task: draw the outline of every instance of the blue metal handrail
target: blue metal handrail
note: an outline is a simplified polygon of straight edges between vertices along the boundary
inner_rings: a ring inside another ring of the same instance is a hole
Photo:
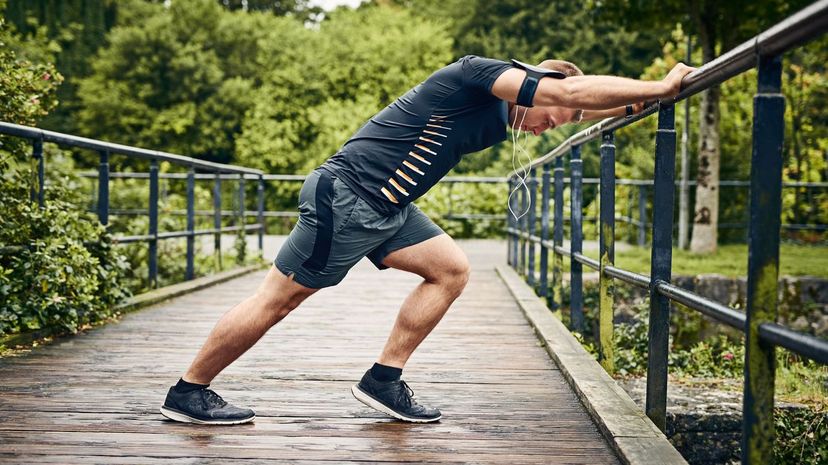
[[[616,222],[627,224],[636,230],[636,241],[639,246],[646,246],[646,229],[652,224],[647,215],[647,204],[649,197],[647,192],[653,184],[653,180],[641,179],[616,179],[616,185],[629,186],[634,189],[629,192],[631,196],[637,192],[637,200],[630,200],[630,212],[625,215],[616,215]],[[502,184],[508,179],[504,177],[461,176],[447,176],[441,180],[441,185],[466,184]],[[455,212],[450,206],[449,211],[440,216],[447,220],[481,220],[502,222],[507,220],[502,214],[485,213]],[[780,226],[785,230],[800,231],[828,231],[828,224],[814,223],[784,223]],[[307,175],[276,174],[264,174],[263,178],[266,186],[272,182],[285,182],[302,183]],[[784,182],[782,188],[828,189],[828,182]],[[296,210],[272,210],[264,209],[262,215],[266,218],[294,218],[300,216]],[[149,179],[149,173],[133,172],[110,172],[109,179]],[[148,210],[132,208],[114,208],[110,207],[110,214],[120,215],[147,216]],[[719,185],[723,187],[749,187],[749,181],[735,180],[720,180]],[[724,223],[720,221],[717,225],[718,229],[747,229],[747,222]],[[187,173],[161,173],[158,178],[183,180],[187,178]],[[94,171],[83,171],[78,173],[80,177],[98,179],[99,173]],[[195,217],[214,216],[215,210],[195,210]],[[196,181],[214,179],[216,175],[196,173],[195,177]],[[600,178],[582,178],[582,184],[600,184]],[[187,214],[186,210],[167,210],[167,215],[182,216]],[[221,210],[221,217],[236,216],[238,211]],[[218,176],[223,180],[237,180],[237,175],[226,174]],[[257,216],[257,211],[249,210],[244,213],[249,216]],[[564,187],[571,183],[569,177],[563,177]],[[259,179],[256,175],[244,175],[248,179]],[[592,222],[598,218],[588,217],[583,219]],[[632,215],[633,206],[637,212],[637,216]],[[688,185],[695,185],[697,181],[689,181]],[[529,182],[538,182],[533,177]]]
[[[658,102],[629,118],[609,118],[574,135],[529,165],[529,191],[511,197],[512,211],[525,211],[537,188],[536,169],[542,167],[541,233],[538,237],[535,208],[517,221],[507,212],[508,262],[534,284],[534,248],[540,246],[540,279],[536,292],[549,300],[549,307],[556,312],[562,305],[562,256],[570,258],[571,287],[570,310],[572,330],[583,330],[582,264],[599,271],[599,360],[608,371],[612,371],[612,330],[613,278],[650,290],[650,307],[646,413],[662,431],[666,426],[667,365],[670,301],[675,301],[740,330],[746,334],[745,380],[743,414],[742,463],[749,464],[771,463],[774,434],[773,409],[775,362],[774,350],[777,345],[823,364],[828,364],[828,341],[776,324],[779,246],[781,223],[782,149],[784,126],[784,98],[781,93],[781,54],[825,33],[828,28],[828,0],[822,0],[813,4],[686,76],[679,96]],[[758,66],[758,91],[754,99],[753,150],[751,167],[747,312],[744,313],[671,284],[676,142],[674,104],[753,67]],[[654,169],[651,275],[647,276],[614,267],[615,131],[658,112]],[[582,255],[583,226],[581,145],[601,137],[599,260]],[[563,227],[563,157],[570,154],[571,250],[564,250],[559,232]],[[527,172],[514,172],[507,178],[511,192]],[[551,288],[546,275],[549,250],[553,253]],[[551,219],[549,213],[550,189],[553,183],[555,208]],[[553,222],[553,241],[549,240],[549,219]],[[554,164],[554,184],[550,175]]]
[[[96,213],[101,224],[108,225],[110,212],[109,191],[110,177],[119,177],[110,172],[109,157],[114,154],[150,161],[149,173],[144,174],[149,180],[149,234],[134,236],[124,236],[112,238],[117,243],[147,242],[149,247],[148,268],[148,277],[151,287],[157,287],[158,265],[158,240],[183,237],[187,239],[185,280],[194,279],[195,236],[214,234],[216,251],[221,251],[221,232],[248,231],[258,231],[258,248],[262,251],[265,226],[263,214],[264,204],[264,185],[263,174],[260,170],[237,166],[215,163],[175,154],[118,144],[4,122],[0,122],[0,134],[31,140],[33,149],[32,156],[37,161],[38,180],[37,185],[32,187],[32,197],[43,208],[45,200],[45,166],[42,143],[49,142],[60,145],[98,151],[100,159],[98,173],[98,199]],[[158,232],[158,181],[160,176],[158,163],[162,161],[189,168],[183,175],[187,182],[186,231]],[[214,229],[195,230],[195,204],[194,193],[196,176],[196,169],[210,174],[215,183],[213,192],[216,208]],[[239,209],[237,214],[241,226],[221,227],[221,179],[229,175],[234,176],[239,183]],[[258,181],[257,224],[246,224],[245,215],[244,182],[246,177],[253,177]],[[14,251],[16,247],[2,247],[1,251]]]

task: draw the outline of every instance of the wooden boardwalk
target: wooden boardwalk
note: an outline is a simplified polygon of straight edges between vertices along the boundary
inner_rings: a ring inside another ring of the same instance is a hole
[[[239,463],[346,463],[387,462],[524,464],[614,464],[619,462],[539,342],[493,267],[505,259],[504,241],[461,241],[472,262],[473,273],[466,291],[411,359],[403,375],[421,400],[442,408],[443,420],[434,424],[404,424],[363,406],[351,396],[350,387],[376,359],[402,300],[420,279],[416,276],[393,270],[379,272],[365,260],[355,267],[341,285],[315,294],[216,379],[211,387],[235,405],[251,407],[258,413],[254,424],[227,427],[187,425],[168,421],[157,412],[168,388],[186,368],[220,315],[255,289],[265,272],[255,273],[124,317],[123,321],[39,348],[24,356],[0,360],[0,463],[116,463],[120,464]]]

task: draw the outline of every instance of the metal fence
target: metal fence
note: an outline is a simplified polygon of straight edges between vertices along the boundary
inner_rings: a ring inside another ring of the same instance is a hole
[[[615,215],[615,222],[627,224],[629,229],[628,237],[639,246],[645,246],[647,242],[647,228],[652,226],[649,210],[651,205],[653,180],[625,179],[618,178],[615,186],[628,186],[627,212]],[[508,221],[503,215],[482,209],[475,211],[456,211],[452,201],[452,187],[456,184],[489,185],[501,189],[508,179],[504,177],[448,176],[440,180],[440,186],[444,186],[448,191],[449,206],[447,212],[435,216],[431,211],[427,213],[445,220],[460,221],[478,221],[483,220],[501,222]],[[302,184],[307,175],[275,174],[263,174],[266,193],[270,186],[282,183]],[[828,191],[828,182],[786,182],[781,185],[783,189],[804,189],[809,195],[815,191]],[[828,224],[814,222],[810,223],[782,223],[781,228],[787,231],[828,231]],[[299,214],[295,208],[284,210],[269,210],[266,202],[262,214],[263,218],[298,218]],[[109,209],[111,214],[130,216],[144,216],[149,213],[146,209],[115,207]],[[149,179],[149,173],[110,173],[110,179]],[[724,188],[743,189],[749,187],[750,181],[732,180],[722,180],[719,185]],[[748,221],[738,222],[719,222],[718,229],[747,229]],[[183,173],[161,173],[159,179],[184,180],[187,175]],[[83,171],[78,173],[81,177],[95,179],[99,178],[99,173],[95,171]],[[600,178],[583,178],[580,184],[599,186]],[[214,210],[195,210],[195,217],[216,215]],[[239,216],[238,211],[224,209],[219,212],[222,217]],[[214,175],[206,174],[195,174],[196,181],[215,179]],[[167,210],[168,215],[181,216],[187,215],[187,210]],[[220,175],[221,180],[238,180],[238,176],[230,175]],[[537,185],[540,181],[535,177],[527,178],[527,183]],[[570,186],[571,178],[565,176],[563,180],[564,189]],[[243,213],[248,216],[256,216],[260,213],[255,210],[249,210]],[[593,222],[599,219],[595,217],[583,217],[584,222]],[[245,179],[257,181],[259,176],[245,175]],[[97,196],[92,197],[92,206],[98,205]],[[688,181],[688,186],[696,186],[696,181]]]
[[[137,176],[149,179],[147,214],[150,218],[147,234],[113,237],[114,241],[121,244],[140,242],[148,242],[148,278],[151,287],[157,287],[158,267],[158,240],[187,238],[185,280],[194,279],[195,237],[214,234],[216,250],[221,250],[221,233],[258,231],[258,244],[260,251],[263,246],[264,223],[263,219],[264,191],[263,173],[259,170],[210,162],[174,154],[117,144],[8,123],[0,122],[0,134],[27,139],[32,142],[32,156],[37,165],[36,183],[32,187],[32,198],[43,208],[45,200],[45,162],[42,143],[49,142],[63,146],[98,151],[99,159],[96,214],[101,224],[108,225],[110,214],[119,214],[110,210],[110,178]],[[186,179],[186,229],[182,231],[159,232],[159,178],[171,176],[167,174],[159,174],[159,161],[187,168],[187,172],[173,176]],[[212,229],[195,230],[195,179],[213,179],[214,225]],[[221,182],[229,177],[238,181],[238,226],[222,226],[221,195]],[[110,173],[110,155],[120,155],[135,159],[148,160],[150,164],[148,173]],[[257,210],[250,212],[245,210],[245,180],[251,177],[258,182]],[[245,216],[255,212],[257,220],[256,224],[246,224]]]
[[[782,175],[782,147],[784,128],[784,98],[781,92],[781,54],[828,31],[828,1],[819,1],[698,69],[684,79],[681,93],[676,98],[662,101],[629,118],[610,118],[579,132],[530,165],[531,178],[542,168],[540,234],[535,207],[518,220],[508,215],[508,260],[543,297],[547,297],[553,310],[562,308],[562,257],[570,258],[571,285],[570,310],[572,329],[580,331],[584,325],[583,308],[582,265],[599,271],[599,360],[608,371],[613,371],[613,282],[614,278],[650,291],[650,305],[646,413],[662,431],[666,425],[667,368],[670,300],[677,302],[746,333],[746,351],[744,385],[742,460],[744,464],[764,464],[773,462],[775,349],[776,345],[824,364],[828,363],[828,341],[794,331],[776,323]],[[749,221],[748,296],[746,314],[671,284],[676,140],[674,104],[753,67],[758,66],[758,90],[754,99],[753,144],[750,186]],[[658,112],[658,123],[655,145],[651,266],[651,277],[614,267],[615,205],[615,131]],[[583,195],[581,145],[600,138],[600,201],[599,260],[582,255],[583,225],[582,205]],[[570,178],[571,249],[563,249],[563,196],[564,158],[569,155]],[[511,198],[513,211],[525,211],[529,200],[536,206],[537,183],[533,183],[528,192]],[[510,191],[525,173],[514,172],[509,178]],[[535,254],[540,246],[540,277],[535,278]],[[553,260],[551,283],[547,274],[550,250]]]

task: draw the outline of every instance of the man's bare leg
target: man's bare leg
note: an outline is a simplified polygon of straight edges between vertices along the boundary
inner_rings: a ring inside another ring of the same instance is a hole
[[[439,409],[419,404],[411,396],[411,391],[399,377],[403,367],[413,352],[441,319],[451,304],[460,294],[468,281],[469,273],[468,261],[465,255],[448,235],[442,234],[417,244],[392,252],[382,262],[387,266],[415,273],[423,277],[424,281],[406,298],[398,314],[395,324],[378,361],[352,389],[354,397],[370,407],[402,420],[421,423],[439,421],[442,415]]]
[[[419,284],[404,301],[378,362],[383,365],[402,368],[414,351],[442,318],[452,303],[461,293],[469,279],[469,265],[467,257],[448,234],[442,234],[418,244],[392,252],[383,260],[383,264],[390,267],[415,273],[423,277],[424,281]]]
[[[251,347],[273,326],[281,320],[304,300],[318,290],[304,287],[272,266],[268,274],[254,295],[250,296],[223,315],[209,335],[203,346],[182,378],[187,382],[199,384],[208,384],[223,370]]]

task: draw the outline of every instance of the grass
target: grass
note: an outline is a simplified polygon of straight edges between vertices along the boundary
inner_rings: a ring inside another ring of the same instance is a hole
[[[747,264],[748,258],[747,245],[740,244],[720,245],[717,252],[711,255],[699,255],[683,250],[673,249],[672,269],[674,275],[694,275],[710,273],[715,273],[730,276],[745,276],[747,271]],[[822,247],[787,244],[782,244],[780,250],[780,275],[801,276],[805,275],[828,278],[828,248]],[[640,273],[649,274],[650,266],[650,248],[634,248],[616,252],[616,264],[623,268]]]
[[[727,276],[746,276],[747,266],[747,245],[742,244],[720,245],[716,253],[709,255],[699,255],[683,250],[673,249],[672,262],[673,275],[694,275],[715,273]],[[780,250],[780,276],[812,276],[828,278],[828,247],[782,244]],[[650,274],[651,249],[647,247],[628,246],[616,251],[615,266],[641,274]],[[569,272],[569,260],[564,258],[564,271]],[[586,252],[587,256],[597,259],[597,252]],[[584,266],[586,272],[590,270]]]
[[[782,349],[776,349],[781,353],[778,359],[775,382],[777,396],[782,400],[810,405],[820,405],[823,409],[828,407],[828,367],[806,359]]]

